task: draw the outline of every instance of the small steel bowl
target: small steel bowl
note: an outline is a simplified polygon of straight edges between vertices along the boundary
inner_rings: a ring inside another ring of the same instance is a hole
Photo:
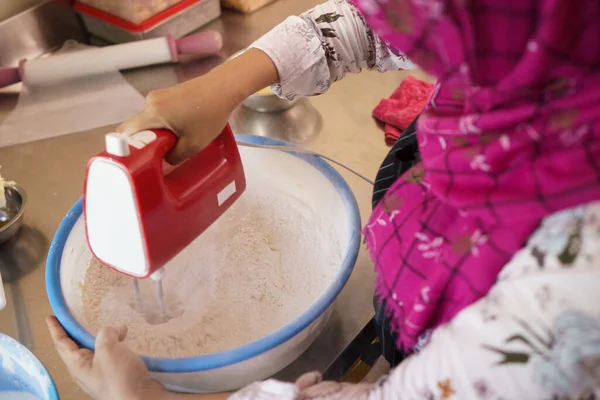
[[[16,235],[23,223],[24,212],[27,201],[27,197],[26,193],[22,187],[15,185],[16,186],[6,187],[4,189],[7,202],[6,207],[0,209],[0,243],[6,242]]]
[[[242,105],[247,108],[254,111],[266,113],[275,113],[284,111],[295,105],[299,99],[289,100],[280,98],[273,93],[267,94],[257,94],[250,95],[247,99],[243,101]],[[247,49],[244,49],[233,54],[229,59],[230,60],[244,53]]]
[[[254,111],[266,113],[272,113],[281,112],[286,110],[290,108],[296,104],[298,99],[290,100],[280,98],[274,94],[254,94],[249,97],[242,103],[244,107],[248,108]]]

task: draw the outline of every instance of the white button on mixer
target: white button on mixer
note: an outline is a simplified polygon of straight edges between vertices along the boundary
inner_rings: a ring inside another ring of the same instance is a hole
[[[149,130],[145,130],[137,133],[131,136],[119,133],[110,133],[105,136],[105,147],[108,154],[121,157],[129,156],[130,154],[129,145],[137,149],[141,149],[158,138],[155,132]]]
[[[135,139],[131,137],[130,136],[127,140],[128,144],[131,146],[137,148],[135,149],[140,149],[144,148],[146,144],[141,141]]]
[[[149,130],[145,130],[137,133],[136,134],[131,136],[131,138],[138,141],[144,143],[142,144],[146,145],[152,142],[157,139],[157,136],[155,132]]]
[[[145,130],[128,137],[127,140],[129,145],[138,149],[142,149],[148,144],[157,139],[156,135],[153,131]]]
[[[110,133],[105,136],[105,149],[107,153],[115,156],[122,157],[129,156],[130,154],[128,143],[127,136],[122,134],[116,133]]]

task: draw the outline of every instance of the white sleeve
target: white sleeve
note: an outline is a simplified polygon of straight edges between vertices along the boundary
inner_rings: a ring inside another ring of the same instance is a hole
[[[521,278],[517,281],[499,283],[488,296],[460,313],[452,322],[436,331],[427,346],[419,353],[407,359],[391,373],[383,385],[376,386],[367,394],[369,399],[585,399],[594,391],[600,377],[600,321],[598,311],[600,296],[597,289],[600,277],[597,272],[593,274],[556,274],[552,276],[533,276]],[[585,365],[586,358],[593,363],[595,370],[588,371]],[[591,337],[586,330],[593,326],[597,330]]]
[[[332,83],[341,79],[346,72],[358,73],[364,68],[382,71],[417,68],[403,54],[393,51],[374,34],[359,11],[345,0],[330,0],[298,16],[293,16],[288,18],[249,47],[262,50],[274,61],[280,77],[280,83],[274,87],[277,94],[291,99],[299,95],[306,96],[324,93]]]
[[[590,273],[524,277],[517,281],[499,283],[486,298],[464,310],[449,324],[437,330],[423,350],[407,359],[388,375],[373,385],[352,385],[333,382],[320,382],[303,390],[293,384],[271,381],[256,383],[237,393],[231,399],[243,400],[266,399],[297,400],[306,398],[317,399],[413,400],[466,399],[597,399],[591,394],[600,395],[600,293],[599,289],[600,273]]]
[[[463,310],[449,323],[437,329],[423,350],[405,360],[387,376],[374,385],[348,385],[335,382],[316,382],[306,387],[273,381],[251,385],[235,399],[268,399],[267,393],[279,399],[367,399],[432,400],[477,399],[481,400],[518,399],[600,399],[600,289],[600,206],[593,206],[581,213],[574,211],[572,217],[563,213],[556,214],[532,238],[528,247],[519,252],[503,270],[498,282],[484,298]]]

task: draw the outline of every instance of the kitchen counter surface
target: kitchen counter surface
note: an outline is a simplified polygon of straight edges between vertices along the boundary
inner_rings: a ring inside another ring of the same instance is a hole
[[[88,158],[103,149],[103,137],[112,127],[98,129],[0,149],[0,162],[2,173],[7,179],[17,181],[27,192],[29,197],[24,228],[14,242],[0,246],[0,267],[7,284],[8,307],[0,313],[0,330],[25,342],[49,369],[63,399],[76,400],[88,398],[71,379],[54,349],[43,320],[51,311],[47,298],[44,281],[45,260],[50,242],[64,215],[82,194],[84,168]],[[326,95],[302,100],[293,108],[281,114],[258,114],[241,108],[232,115],[231,123],[235,133],[249,133],[284,139],[327,155],[373,178],[387,151],[382,133],[371,119],[371,111],[381,98],[389,96],[407,74],[403,72],[386,73],[364,72],[346,78],[332,87]],[[201,75],[235,52],[245,47],[287,16],[299,13],[321,2],[317,0],[280,0],[249,16],[228,12],[205,28],[220,30],[226,40],[219,58],[142,69],[126,73],[127,80],[143,94]],[[283,379],[291,379],[308,370],[324,370],[372,317],[373,274],[371,261],[363,247],[351,278],[336,302],[332,316],[323,333],[306,353],[277,376]],[[371,186],[340,169],[355,193],[364,223],[370,214]],[[0,122],[10,112],[17,102],[19,85],[0,91]],[[414,72],[415,77],[427,78],[419,72]],[[22,298],[22,304],[15,303],[14,297]]]

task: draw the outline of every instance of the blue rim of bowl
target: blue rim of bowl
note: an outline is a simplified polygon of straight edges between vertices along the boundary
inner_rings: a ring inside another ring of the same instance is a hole
[[[49,400],[59,400],[58,392],[54,381],[51,375],[40,360],[28,349],[18,341],[4,333],[0,332],[0,336],[11,342],[20,350],[30,355],[40,369],[48,376],[49,380],[49,385],[46,392]]]
[[[150,371],[154,372],[173,373],[195,372],[220,368],[255,357],[280,345],[298,334],[324,313],[335,300],[349,279],[358,256],[361,237],[361,225],[359,208],[353,193],[346,181],[329,163],[314,155],[291,152],[291,154],[304,160],[313,166],[328,178],[341,197],[345,207],[348,211],[348,220],[350,239],[347,252],[342,262],[340,270],[333,282],[321,296],[306,310],[300,315],[281,328],[253,342],[222,352],[202,356],[183,358],[165,358],[141,356]],[[90,349],[94,349],[94,337],[84,329],[70,313],[61,290],[59,270],[63,251],[67,239],[73,227],[82,214],[83,205],[81,197],[63,219],[51,243],[46,266],[46,286],[50,304],[54,313],[71,337],[81,345]],[[293,144],[277,139],[252,135],[236,135],[236,140],[253,144],[293,146]]]

